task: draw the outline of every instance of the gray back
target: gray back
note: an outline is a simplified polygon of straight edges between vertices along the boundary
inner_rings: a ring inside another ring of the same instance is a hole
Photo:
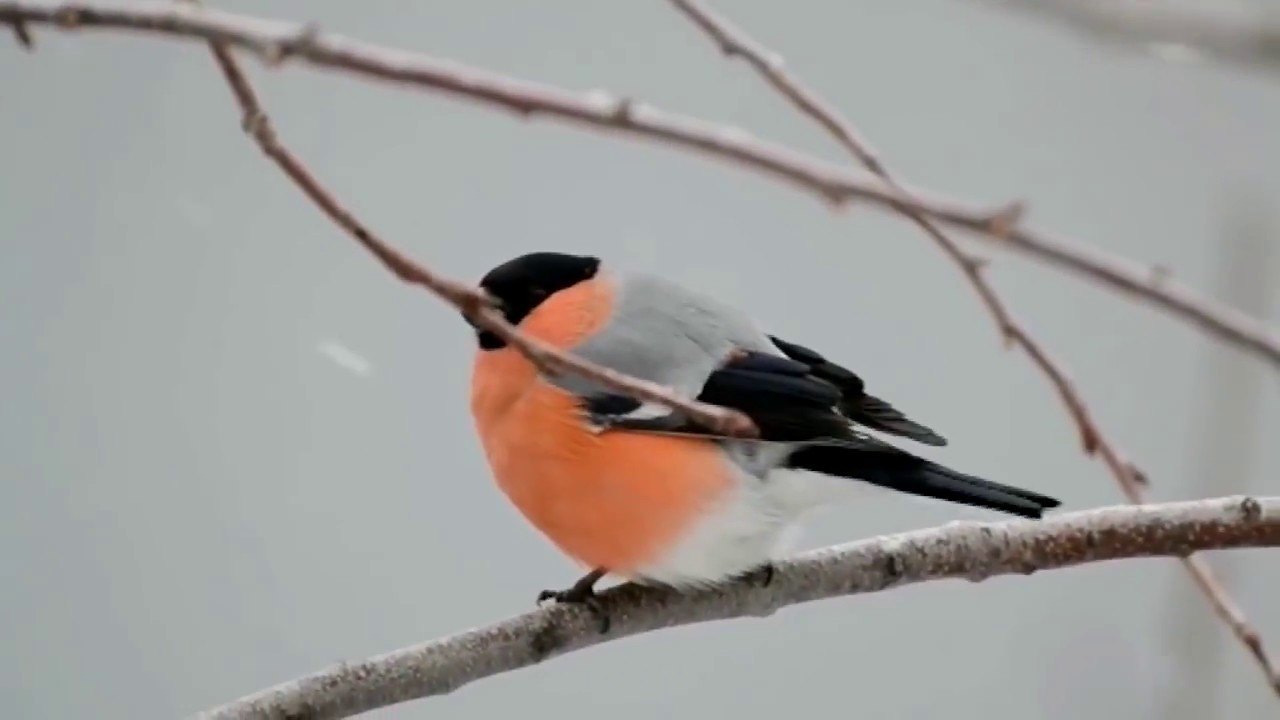
[[[617,288],[614,310],[608,323],[597,333],[571,349],[586,359],[637,377],[670,386],[688,396],[696,395],[709,375],[731,350],[739,348],[779,354],[777,349],[749,316],[737,309],[677,283],[651,274],[614,271],[609,274]],[[559,386],[582,395],[602,389],[596,383],[567,377],[554,381]]]

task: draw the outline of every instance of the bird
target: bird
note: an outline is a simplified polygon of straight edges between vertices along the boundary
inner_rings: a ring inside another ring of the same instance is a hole
[[[669,387],[680,395],[741,412],[754,422],[759,435],[747,438],[717,434],[677,409],[639,399],[573,373],[547,374],[491,330],[468,318],[477,338],[471,371],[470,408],[477,435],[497,486],[520,514],[561,552],[589,571],[567,589],[541,591],[537,600],[599,607],[594,585],[608,575],[639,584],[679,588],[704,587],[751,575],[769,584],[775,562],[792,547],[798,527],[810,511],[851,498],[851,491],[868,486],[1035,519],[1061,504],[1057,498],[949,469],[877,437],[874,432],[934,447],[946,446],[947,439],[870,392],[861,376],[810,347],[766,331],[743,310],[659,274],[623,269],[592,255],[540,250],[519,255],[490,269],[478,284],[504,318],[525,335],[608,368]],[[847,333],[847,313],[831,333]]]

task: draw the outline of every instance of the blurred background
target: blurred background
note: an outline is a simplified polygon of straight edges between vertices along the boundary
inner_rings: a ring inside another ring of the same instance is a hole
[[[525,612],[540,588],[564,585],[579,573],[517,515],[492,483],[467,414],[471,331],[445,304],[395,282],[310,204],[244,137],[226,87],[201,45],[95,33],[69,36],[36,29],[36,53],[0,41],[0,376],[5,380],[0,411],[0,714],[12,718],[177,718],[311,671]],[[766,324],[851,364],[893,402],[946,433],[952,445],[931,455],[959,468],[1059,495],[1072,510],[1121,501],[1103,466],[1084,457],[1058,399],[1024,357],[1007,351],[963,278],[915,227],[879,210],[855,205],[841,214],[770,180],[657,146],[291,66],[274,73],[247,63],[282,136],[350,207],[403,250],[449,275],[473,280],[495,263],[536,248],[586,252],[665,273],[746,307]],[[1280,324],[1280,74],[1163,59],[1104,44],[1037,17],[955,0],[788,4],[722,0],[716,6],[786,57],[791,67],[844,111],[909,183],[979,202],[1029,201],[1029,222],[1171,270],[1182,280]],[[1242,718],[1272,716],[1280,703],[1175,562],[1151,559],[983,582],[943,582],[789,608],[771,619],[726,621],[647,634],[476,683],[451,695],[371,713],[379,718],[778,716],[789,712],[911,718]],[[1149,473],[1157,500],[1276,491],[1280,464],[1280,382],[1270,368],[1167,317],[1025,260],[978,245],[1010,306],[1069,368],[1104,429]],[[666,2],[233,1],[219,7],[320,23],[322,28],[582,91],[599,88],[735,125],[839,162],[842,152],[741,65],[728,62]],[[962,508],[887,498],[815,517],[804,540],[808,547],[990,515]],[[1211,559],[1277,655],[1280,651],[1280,554],[1243,550]]]

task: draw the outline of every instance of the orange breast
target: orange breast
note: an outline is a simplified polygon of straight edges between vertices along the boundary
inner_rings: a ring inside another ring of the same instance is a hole
[[[603,567],[622,577],[658,559],[732,483],[725,463],[715,445],[701,440],[620,432],[592,433],[582,420],[576,399],[540,379],[532,365],[514,350],[478,351],[473,368],[472,413],[498,486],[529,521],[570,557],[589,567]],[[612,306],[613,290],[603,277],[556,294],[522,322],[521,330],[560,347],[571,346],[603,325]]]

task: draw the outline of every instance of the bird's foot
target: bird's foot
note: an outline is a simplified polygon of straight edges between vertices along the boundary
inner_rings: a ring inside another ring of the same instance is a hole
[[[610,618],[603,608],[599,598],[595,593],[594,586],[604,575],[606,571],[602,569],[596,569],[581,578],[571,587],[561,590],[543,590],[538,594],[537,601],[539,605],[549,600],[553,600],[558,604],[577,604],[586,607],[598,620],[601,634],[606,633],[611,625]]]
[[[742,578],[762,588],[768,587],[773,581],[775,573],[775,568],[772,562],[767,562],[757,567],[742,574]]]

